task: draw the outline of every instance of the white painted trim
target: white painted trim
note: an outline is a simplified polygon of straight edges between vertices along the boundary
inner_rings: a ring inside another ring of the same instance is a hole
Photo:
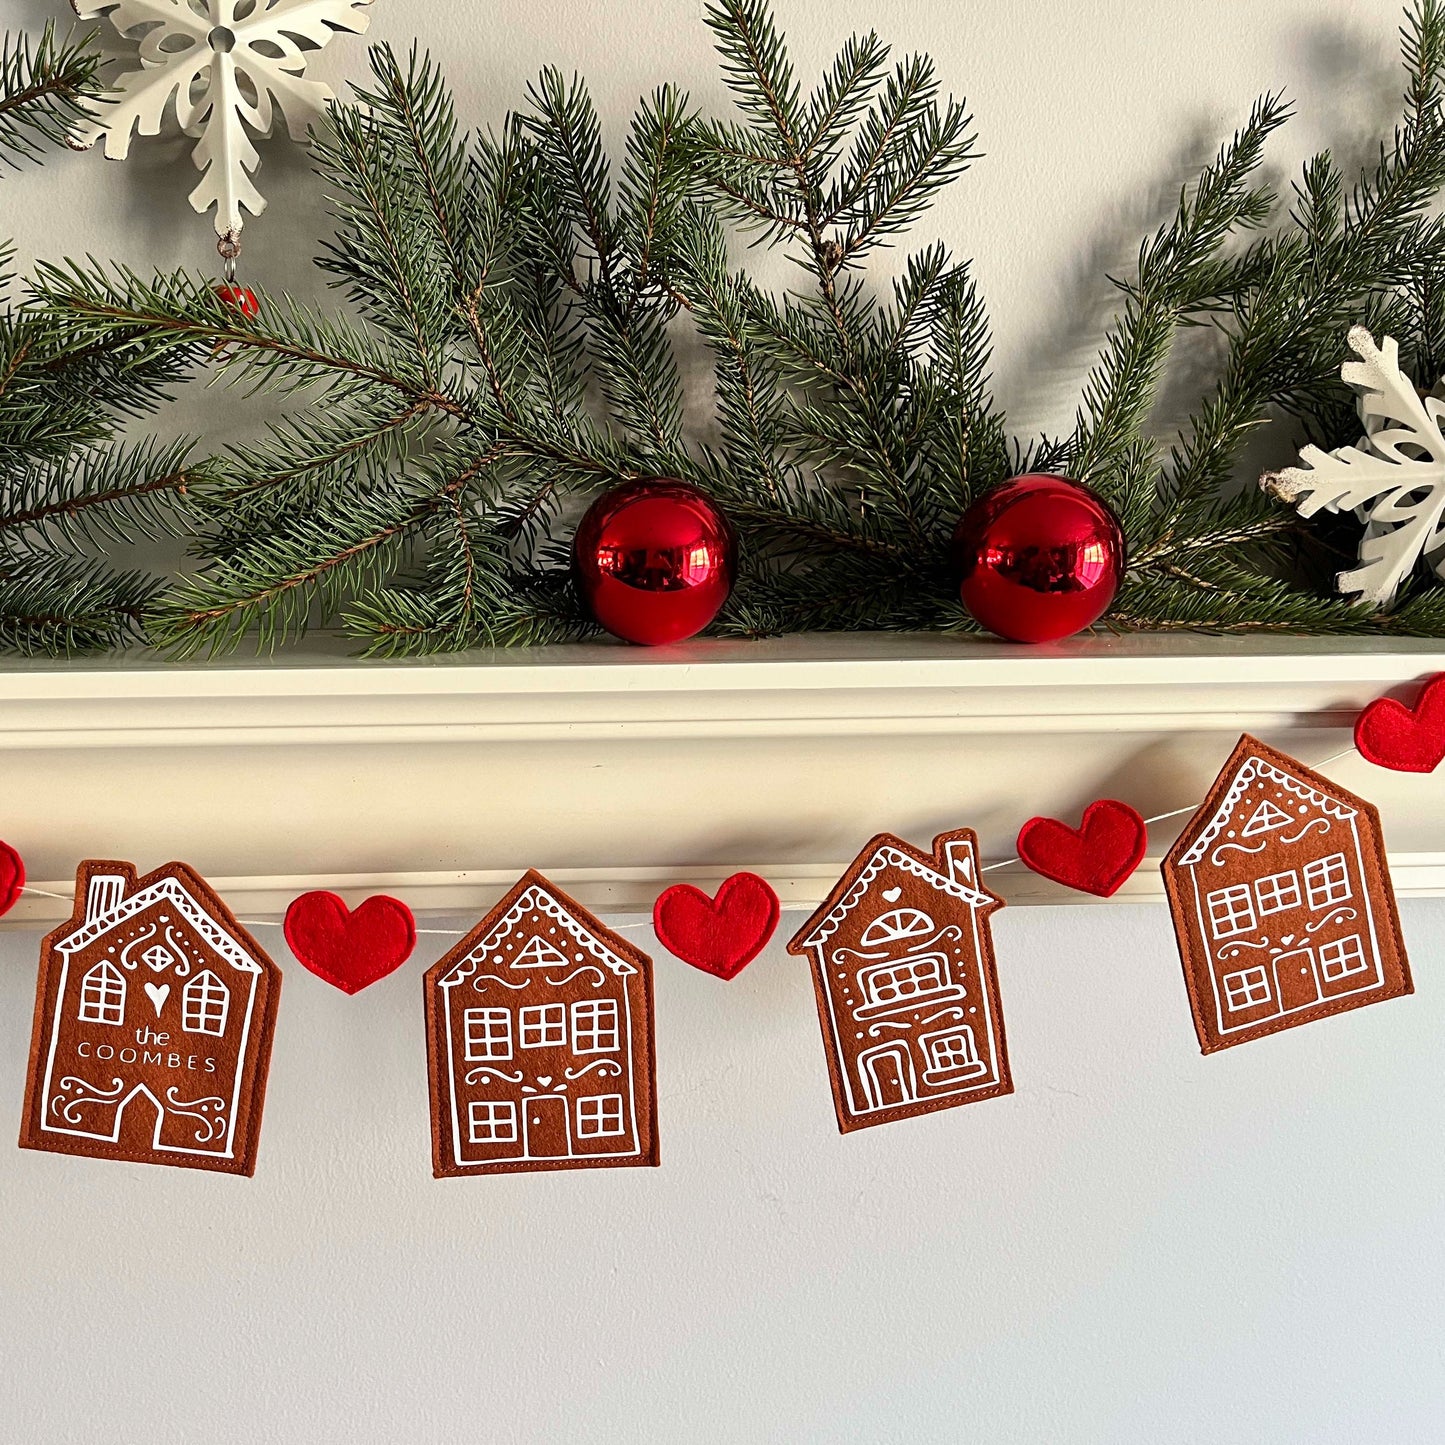
[[[593,908],[645,910],[663,885],[687,880],[709,889],[740,868],[766,876],[792,910],[816,906],[870,836],[890,831],[920,850],[949,828],[976,828],[983,864],[1011,856],[1017,826],[1034,813],[1074,820],[1092,797],[1119,796],[1150,816],[1201,800],[1242,732],[1253,732],[1312,766],[1347,747],[1354,714],[1369,699],[1445,670],[1445,648],[1433,640],[1108,637],[1037,649],[946,637],[847,636],[702,643],[654,651],[598,644],[401,664],[293,656],[266,663],[170,666],[142,657],[96,664],[10,663],[0,675],[0,753],[10,756],[0,836],[21,850],[38,885],[66,901],[27,896],[6,922],[51,922],[70,913],[72,868],[83,856],[129,858],[144,872],[175,857],[191,862],[245,916],[268,916],[308,888],[395,893],[416,907],[476,915],[533,866]],[[1380,806],[1399,893],[1445,893],[1445,777],[1389,774],[1350,756],[1324,771]],[[1009,903],[1092,901],[1014,867],[986,875]],[[1113,901],[1154,900],[1163,892],[1148,861]],[[1153,830],[1150,853],[1163,854],[1184,818]]]

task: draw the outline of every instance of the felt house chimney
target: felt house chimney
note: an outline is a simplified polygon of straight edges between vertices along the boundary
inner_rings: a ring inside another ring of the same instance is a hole
[[[953,881],[973,889],[979,888],[979,875],[974,844],[971,837],[955,837],[944,844],[944,855],[941,861],[946,865],[948,874]]]
[[[127,880],[123,876],[107,874],[93,874],[88,881],[86,908],[86,922],[92,921],[114,910],[124,899]]]

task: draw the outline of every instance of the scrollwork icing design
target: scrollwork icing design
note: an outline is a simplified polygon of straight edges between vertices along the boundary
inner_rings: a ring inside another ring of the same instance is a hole
[[[1306,925],[1307,933],[1312,934],[1336,921],[1355,921],[1359,916],[1355,909],[1346,905],[1340,905],[1315,922]]]
[[[192,1138],[199,1144],[211,1143],[222,1137],[225,1127],[226,1101],[218,1096],[208,1096],[188,1101],[179,1098],[177,1086],[172,1086],[166,1090],[167,1111],[174,1117],[190,1118],[199,1121]]]
[[[123,947],[117,961],[121,967],[134,973],[139,964],[131,955],[144,944],[157,937],[159,933],[159,926],[153,924],[141,931]]]
[[[570,1081],[574,1081],[582,1077],[594,1069],[599,1071],[599,1077],[620,1077],[624,1071],[620,1063],[611,1059],[597,1059],[580,1068],[570,1068],[564,1069],[564,1077]]]
[[[494,1078],[511,1083],[520,1083],[524,1076],[522,1071],[510,1073],[490,1065],[480,1065],[468,1071],[464,1077],[464,1082],[469,1085],[474,1085],[487,1078]]]
[[[1315,817],[1308,822],[1295,833],[1282,835],[1280,840],[1282,845],[1289,845],[1300,841],[1318,827],[1323,834],[1328,834],[1331,830],[1331,825],[1329,821],[1320,817]]]
[[[475,992],[482,993],[487,991],[486,984],[495,983],[509,990],[516,991],[524,990],[529,986],[530,980],[523,980],[519,982],[514,982],[497,975],[485,973],[478,973],[471,981],[470,986]]]
[[[1216,957],[1223,961],[1238,957],[1242,949],[1263,949],[1271,947],[1271,941],[1267,936],[1257,940],[1248,940],[1236,939],[1216,950]]]
[[[1267,845],[1268,839],[1261,839],[1259,843],[1252,847],[1232,842],[1219,845],[1213,852],[1211,856],[1211,862],[1214,867],[1223,867],[1223,855],[1230,851],[1238,851],[1247,855],[1256,854],[1264,850]]]
[[[562,978],[554,978],[550,975],[544,975],[545,982],[552,987],[562,987],[580,975],[590,973],[595,975],[596,979],[595,987],[602,988],[606,982],[606,977],[601,968],[593,964],[583,964]]]
[[[65,1075],[59,1082],[58,1091],[50,1103],[51,1112],[57,1114],[67,1123],[81,1127],[85,1122],[79,1111],[89,1105],[112,1106],[118,1103],[125,1086],[124,1080],[114,1076],[108,1089],[73,1075]]]

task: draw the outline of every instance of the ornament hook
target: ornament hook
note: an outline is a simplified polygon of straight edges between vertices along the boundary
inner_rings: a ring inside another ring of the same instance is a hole
[[[228,230],[220,236],[217,242],[217,250],[223,260],[223,273],[225,281],[229,284],[235,281],[237,268],[236,262],[241,250],[241,244],[238,232],[234,230]]]

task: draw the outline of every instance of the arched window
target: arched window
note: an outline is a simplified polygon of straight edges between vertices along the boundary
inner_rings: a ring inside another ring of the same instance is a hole
[[[86,1022],[120,1025],[123,1021],[126,993],[125,981],[119,971],[109,962],[103,961],[93,966],[83,978],[80,997],[79,1020]]]
[[[187,984],[183,992],[182,1026],[185,1031],[220,1036],[224,1034],[230,1001],[230,990],[211,970],[205,970]]]
[[[911,908],[902,908],[885,913],[868,925],[861,937],[862,946],[869,947],[925,939],[933,933],[935,926],[933,920],[924,912]]]

